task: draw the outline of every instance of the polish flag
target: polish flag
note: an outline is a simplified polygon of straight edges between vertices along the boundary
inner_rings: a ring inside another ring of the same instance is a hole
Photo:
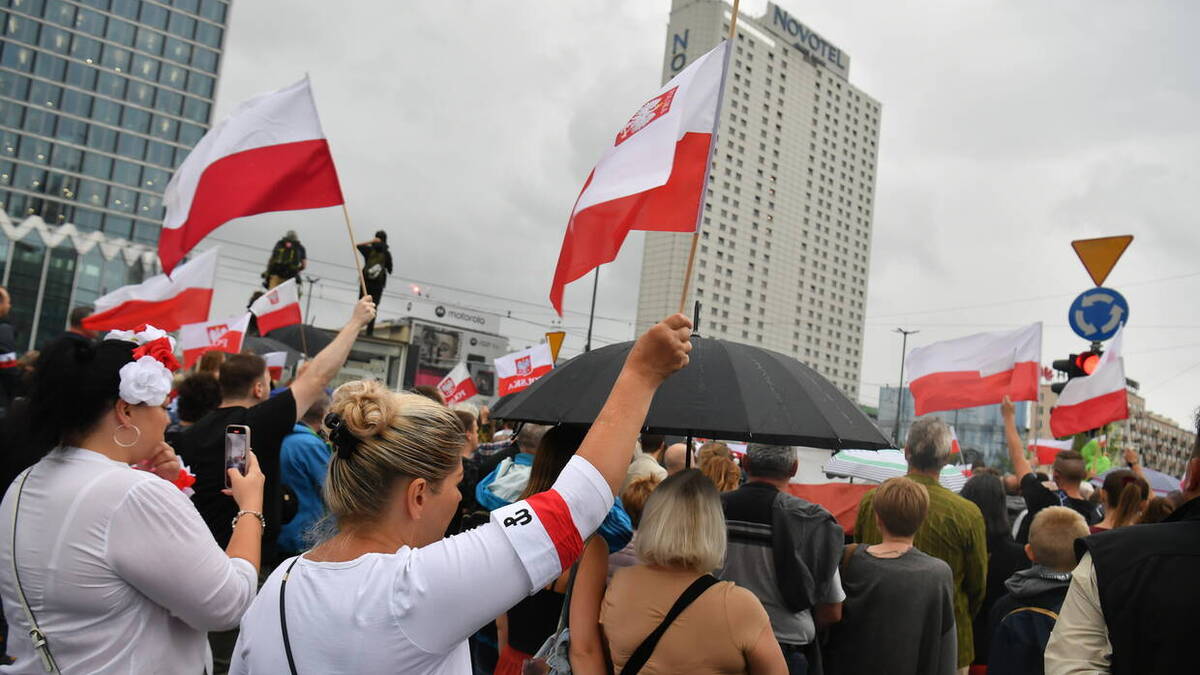
[[[281,381],[286,363],[287,352],[283,351],[264,353],[262,357],[267,365],[272,381],[277,382]]]
[[[461,362],[445,376],[437,385],[447,405],[450,405],[467,400],[477,395],[477,389],[474,381],[471,377],[465,362]]]
[[[1070,450],[1073,445],[1073,440],[1064,440],[1044,439],[1038,438],[1029,444],[1029,448],[1035,452],[1038,465],[1047,465],[1052,464],[1058,453],[1064,450]]]
[[[142,324],[150,324],[166,331],[174,331],[184,324],[205,321],[209,315],[217,263],[217,248],[211,248],[178,268],[173,279],[164,274],[155,275],[140,284],[121,287],[95,300],[95,312],[83,320],[82,326],[93,331],[126,330]]]
[[[1090,375],[1069,380],[1050,413],[1050,427],[1054,436],[1063,437],[1099,428],[1108,423],[1129,418],[1128,405],[1122,355],[1123,330],[1121,326],[1102,356],[1094,372]]]
[[[618,133],[589,176],[572,211],[551,288],[550,301],[561,316],[564,285],[582,277],[600,265],[614,260],[630,230],[695,232],[716,119],[727,43],[723,42],[683,70],[642,105]]]
[[[215,350],[233,354],[240,353],[245,334],[248,328],[251,314],[247,313],[242,316],[219,320],[188,324],[181,327],[179,333],[179,344],[183,352],[185,368],[189,368],[206,352]]]
[[[257,318],[257,324],[260,334],[265,335],[278,328],[301,323],[301,314],[296,282],[294,278],[287,280],[261,296],[251,304],[250,310]]]
[[[172,177],[164,193],[166,213],[159,239],[159,256],[164,270],[169,274],[179,260],[209,233],[232,219],[268,212],[318,208],[341,205],[344,201],[330,151],[322,130],[307,78],[289,87],[255,97],[243,103],[201,139]]]
[[[952,455],[961,453],[961,447],[954,428],[953,426],[949,426],[952,441],[951,444],[951,450],[950,452]]]
[[[552,369],[554,365],[549,343],[542,343],[530,348],[494,359],[495,370],[498,381],[498,394],[502,396],[523,390]]]
[[[1006,394],[1016,401],[1037,400],[1042,326],[1040,322],[1012,331],[982,333],[915,348],[908,355],[907,362],[911,376],[910,389],[915,401],[915,415],[920,416],[933,412],[1000,403]]]

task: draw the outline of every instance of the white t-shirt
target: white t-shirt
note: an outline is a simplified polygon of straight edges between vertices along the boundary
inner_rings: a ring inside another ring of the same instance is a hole
[[[198,673],[212,666],[205,631],[232,629],[253,600],[258,575],[248,561],[230,558],[220,549],[189,499],[174,484],[89,450],[66,448],[54,450],[30,469],[21,497],[17,528],[17,559],[21,585],[60,670],[65,673]],[[13,514],[20,478],[9,487],[0,506],[0,594],[9,628],[8,653],[17,660],[2,672],[43,673],[42,665],[28,635],[29,627],[18,597],[12,567]]]
[[[601,474],[587,461],[574,456],[563,471],[552,490],[494,511],[490,523],[419,549],[403,547],[393,554],[371,553],[347,562],[316,562],[301,557],[291,571],[285,589],[288,637],[298,672],[330,674],[397,673],[471,673],[466,639],[475,631],[560,574],[582,551],[583,539],[598,527],[613,504],[611,491]],[[292,559],[287,560],[270,576],[243,620],[230,674],[285,674],[289,672],[280,624],[280,586]]]

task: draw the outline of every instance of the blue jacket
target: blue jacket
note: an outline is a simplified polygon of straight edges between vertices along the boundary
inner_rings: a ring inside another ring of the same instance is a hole
[[[491,511],[514,502],[527,483],[534,456],[528,453],[520,453],[510,460],[505,460],[476,486],[476,501],[482,508]],[[618,498],[597,532],[605,539],[610,553],[620,551],[631,541],[633,533],[631,521]]]
[[[324,516],[325,508],[321,494],[331,453],[324,440],[303,423],[296,423],[292,431],[282,442],[280,455],[281,481],[296,496],[298,509],[294,518],[282,526],[277,542],[280,551],[287,553],[303,552],[309,548],[305,538],[309,531]]]

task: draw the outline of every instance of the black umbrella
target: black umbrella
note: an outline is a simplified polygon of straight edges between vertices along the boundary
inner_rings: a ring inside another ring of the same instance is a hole
[[[794,358],[773,351],[717,339],[693,336],[689,365],[669,378],[654,396],[644,427],[648,432],[835,449],[879,449],[893,446],[868,417],[830,382]],[[560,365],[525,390],[499,400],[491,414],[495,418],[546,424],[590,424],[597,417],[634,343],[625,341],[583,354]]]
[[[299,351],[286,344],[272,338],[260,337],[246,337],[243,344],[243,348],[252,352],[255,354],[262,355],[274,352],[284,352],[286,355],[286,366],[293,366],[297,362],[303,358],[303,354]]]
[[[266,337],[280,342],[297,351],[310,356],[314,356],[326,346],[332,342],[333,338],[324,330],[303,324],[295,324],[279,328],[269,333]]]

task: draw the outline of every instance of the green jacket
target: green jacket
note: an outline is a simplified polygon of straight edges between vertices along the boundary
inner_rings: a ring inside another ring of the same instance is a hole
[[[972,619],[980,611],[986,591],[987,561],[988,557],[985,524],[981,513],[975,504],[941,486],[935,478],[911,473],[908,478],[925,486],[930,496],[930,505],[927,517],[915,535],[914,546],[926,554],[939,558],[949,565],[953,573],[955,614],[959,669],[970,665],[974,657]],[[858,510],[855,532],[855,541],[868,545],[882,542],[882,536],[877,525],[873,508],[874,489],[865,495]]]

